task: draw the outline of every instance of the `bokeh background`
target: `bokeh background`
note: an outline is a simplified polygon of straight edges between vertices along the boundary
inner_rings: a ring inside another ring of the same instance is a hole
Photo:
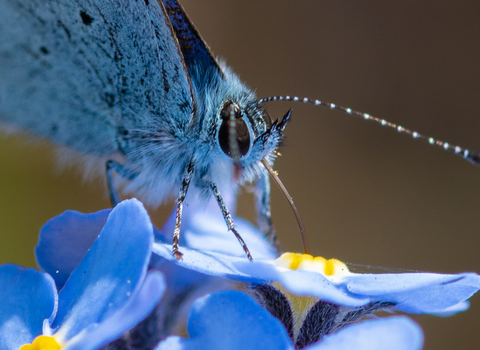
[[[305,96],[343,105],[389,120],[442,140],[480,151],[480,2],[447,0],[361,1],[183,0],[186,10],[216,55],[223,58],[262,97],[279,94]],[[293,120],[286,131],[287,138],[275,167],[295,200],[305,222],[313,254],[364,265],[381,266],[374,272],[387,272],[401,269],[450,273],[469,271],[480,272],[480,168],[439,149],[345,114],[318,107],[283,102],[268,104],[271,116],[280,117],[290,108],[294,108]],[[35,266],[33,251],[39,230],[45,221],[67,209],[89,212],[109,207],[103,180],[84,183],[80,172],[73,168],[59,173],[52,146],[28,143],[20,137],[0,138],[0,262]],[[480,342],[480,295],[473,297],[470,311],[446,318],[422,315],[415,318],[426,331],[425,349],[477,349]],[[273,187],[273,218],[283,246],[290,251],[301,251],[302,247],[295,221],[287,203],[277,189]],[[240,200],[239,213],[252,219],[251,198],[245,194]],[[170,203],[152,212],[159,226],[172,208]],[[357,267],[356,271],[366,272],[366,267]]]

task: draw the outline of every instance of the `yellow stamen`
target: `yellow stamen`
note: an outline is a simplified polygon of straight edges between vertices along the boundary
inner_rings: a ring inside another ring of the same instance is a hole
[[[34,340],[32,344],[27,344],[22,346],[19,350],[59,350],[62,348],[61,347],[53,337],[41,335],[42,336],[39,336],[35,339]]]
[[[346,264],[336,259],[326,259],[322,257],[314,257],[308,254],[290,253],[284,253],[274,261],[280,266],[294,270],[301,270],[317,272],[328,277],[338,277],[350,273]]]
[[[342,262],[336,259],[333,259],[333,258],[326,261],[325,271],[325,275],[327,276],[331,276],[346,273],[344,272],[349,272],[348,267]]]

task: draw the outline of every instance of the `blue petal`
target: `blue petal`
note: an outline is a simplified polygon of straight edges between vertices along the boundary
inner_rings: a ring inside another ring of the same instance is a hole
[[[187,330],[189,335],[188,339],[177,337],[171,337],[159,344],[156,350],[250,350],[266,349],[271,350],[277,349],[282,350],[293,349],[292,345],[286,331],[279,321],[271,315],[246,294],[236,291],[221,291],[197,300],[192,306],[188,320]]]
[[[213,276],[227,278],[247,282],[253,281],[256,282],[262,282],[262,279],[257,279],[247,274],[242,273],[236,266],[249,261],[246,258],[234,257],[227,255],[211,252],[204,252],[193,250],[186,248],[182,248],[183,256],[183,260],[179,261],[172,256],[171,248],[171,244],[166,244],[154,243],[152,247],[152,252],[163,258],[181,266],[198,272]]]
[[[0,271],[0,349],[5,350],[18,350],[20,346],[32,342],[35,337],[42,334],[42,326],[44,320],[53,317],[56,310],[57,300],[57,293],[53,279],[45,273],[12,265],[2,265]]]
[[[181,236],[180,245],[199,250],[210,251],[241,257],[245,256],[243,249],[236,238],[233,233],[228,230],[224,219],[216,201],[211,195],[208,201],[202,201],[201,197],[194,193],[187,197],[182,216]],[[273,259],[277,257],[277,252],[258,229],[246,220],[239,217],[233,216],[233,221],[237,229],[250,251],[254,259]],[[166,235],[165,242],[172,242],[172,234],[174,230],[176,211],[174,210],[165,224],[161,231]],[[222,194],[232,216],[234,212],[236,198],[228,191]]]
[[[35,250],[38,265],[42,268],[54,278],[58,289],[61,289],[73,270],[77,267],[100,232],[106,221],[111,209],[107,209],[91,214],[85,214],[74,211],[67,211],[49,220],[41,229],[40,234],[39,241]]]
[[[133,199],[121,203],[115,207],[109,216],[104,227],[85,257],[74,271],[59,294],[59,303],[58,314],[53,324],[54,328],[61,326],[60,332],[56,334],[64,341],[68,340],[93,323],[100,322],[106,319],[127,303],[131,296],[140,286],[145,276],[147,267],[150,257],[151,246],[153,239],[153,229],[148,215],[140,201]]]
[[[85,333],[66,344],[65,350],[92,350],[99,349],[112,341],[117,339],[125,332],[131,329],[147,316],[153,309],[160,299],[165,290],[165,284],[163,276],[157,272],[149,272],[146,277],[144,282],[139,290],[129,299],[125,305],[107,319],[98,324],[93,324],[89,326]]]
[[[353,293],[372,296],[374,299],[398,303],[395,308],[398,310],[411,313],[434,313],[453,312],[456,305],[469,298],[480,289],[480,276],[472,273],[468,273],[453,275],[447,275],[428,273],[413,273],[411,274],[380,274],[376,275],[368,274],[347,276],[345,280],[348,290]],[[460,306],[456,310],[461,311]]]
[[[178,261],[171,255],[171,246],[166,244],[154,243],[152,250],[154,253],[183,267],[197,271],[208,275],[226,278],[248,283],[263,283],[273,281],[278,281],[289,291],[295,294],[313,296],[328,301],[348,306],[361,306],[366,304],[371,300],[367,297],[350,294],[337,286],[318,273],[306,271],[294,271],[280,268],[271,261],[261,260],[255,260],[251,262],[245,258],[241,257],[236,257],[210,252],[202,252],[183,248],[183,261]]]
[[[209,275],[230,279],[247,283],[261,283],[273,281],[278,281],[287,291],[300,296],[312,296],[331,302],[347,306],[359,306],[376,301],[396,303],[396,310],[413,313],[452,314],[466,309],[467,304],[463,303],[480,289],[480,276],[473,273],[450,275],[427,273],[395,274],[353,274],[340,277],[334,283],[319,273],[310,271],[292,270],[279,267],[272,260],[255,260],[251,262],[244,258],[225,255],[212,252],[201,252],[184,248],[183,261],[178,261],[172,257],[170,245],[155,243],[152,249],[154,253],[185,268]]]
[[[423,342],[423,334],[421,329],[415,322],[404,316],[393,317],[364,321],[347,327],[331,335],[325,337],[318,343],[306,348],[305,350],[335,350],[344,349],[367,350],[418,350],[422,348]]]

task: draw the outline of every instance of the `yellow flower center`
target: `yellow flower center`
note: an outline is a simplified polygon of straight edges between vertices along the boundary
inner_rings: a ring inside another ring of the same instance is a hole
[[[336,259],[326,259],[322,257],[314,257],[308,254],[292,253],[285,253],[275,260],[276,264],[283,267],[294,270],[301,270],[317,272],[327,277],[341,277],[350,274],[347,265]]]
[[[41,335],[42,336],[39,336],[35,339],[34,340],[32,344],[27,344],[22,346],[19,350],[59,350],[62,348],[61,347],[53,337]]]

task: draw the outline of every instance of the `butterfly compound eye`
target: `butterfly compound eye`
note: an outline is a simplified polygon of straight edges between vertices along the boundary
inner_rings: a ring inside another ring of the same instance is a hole
[[[242,114],[240,109],[234,102],[227,102],[222,109],[221,114],[222,122],[218,134],[218,140],[221,148],[224,153],[231,158],[237,160],[245,156],[249,152],[251,141],[250,132],[246,123],[242,118]]]

